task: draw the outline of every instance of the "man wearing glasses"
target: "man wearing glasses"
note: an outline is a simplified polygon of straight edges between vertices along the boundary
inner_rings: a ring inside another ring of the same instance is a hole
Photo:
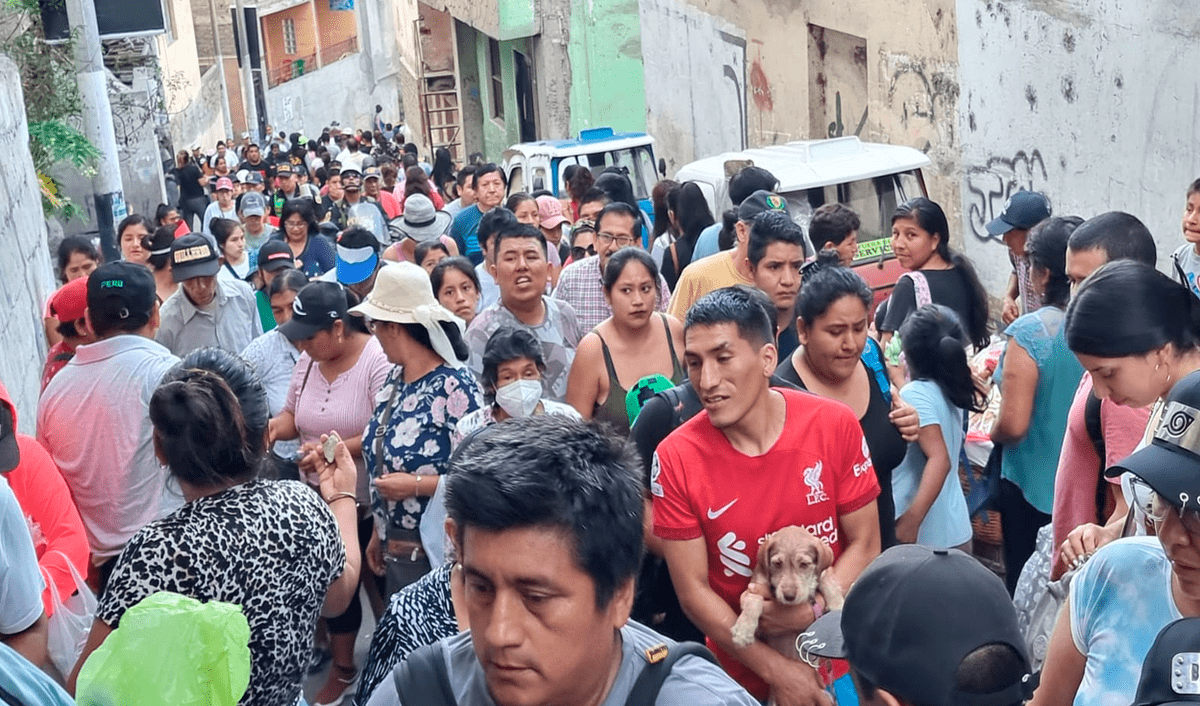
[[[596,218],[595,255],[578,260],[565,267],[560,275],[558,285],[553,294],[554,298],[569,303],[575,310],[580,329],[586,333],[612,315],[612,309],[605,296],[603,285],[603,273],[611,255],[624,247],[640,247],[640,213],[624,202],[613,202],[604,207]],[[659,274],[659,294],[655,309],[664,312],[671,294],[664,278]]]

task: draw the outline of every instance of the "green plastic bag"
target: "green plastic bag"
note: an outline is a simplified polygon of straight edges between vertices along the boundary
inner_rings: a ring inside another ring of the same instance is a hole
[[[202,603],[192,598],[169,592],[159,592],[144,599],[126,611],[119,626],[85,662],[79,673],[76,702],[80,706],[234,706],[244,694],[249,684],[250,663],[248,623],[239,606],[215,601]]]

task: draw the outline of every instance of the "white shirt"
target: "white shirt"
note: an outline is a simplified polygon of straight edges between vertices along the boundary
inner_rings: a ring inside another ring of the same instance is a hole
[[[493,277],[488,270],[486,260],[475,266],[476,273],[479,279],[481,287],[479,304],[477,308],[477,312],[481,312],[499,301],[500,295],[500,291],[498,285]]]
[[[3,475],[0,473],[0,635],[12,635],[22,632],[32,626],[43,613],[42,593],[45,587],[24,513]]]
[[[38,402],[37,439],[49,452],[68,485],[84,523],[95,563],[116,555],[134,533],[149,522],[161,518],[182,505],[182,496],[167,489],[167,471],[161,467],[154,453],[148,404],[163,375],[180,360],[157,342],[135,334],[122,334],[90,344],[79,346],[73,359],[51,380]]]
[[[227,211],[221,210],[219,203],[214,200],[207,205],[203,218],[202,229],[203,233],[210,233],[210,223],[215,218],[224,218],[239,221],[235,205],[231,203],[231,208]]]
[[[276,328],[255,339],[241,352],[241,356],[254,367],[266,391],[271,417],[277,416],[283,409],[293,372],[301,352]],[[297,440],[276,442],[272,449],[282,458],[292,458],[299,449],[301,441]]]
[[[162,304],[160,311],[161,324],[155,339],[180,358],[193,350],[206,346],[215,346],[238,354],[255,338],[263,333],[254,292],[248,284],[218,275],[216,293],[213,303],[205,309],[199,309],[188,299],[182,285]]]

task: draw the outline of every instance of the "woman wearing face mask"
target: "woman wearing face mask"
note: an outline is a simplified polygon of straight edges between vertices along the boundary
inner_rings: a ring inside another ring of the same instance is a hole
[[[464,417],[457,427],[453,443],[454,447],[471,432],[513,417],[523,417],[541,414],[556,414],[579,419],[579,413],[569,405],[543,398],[542,374],[545,366],[540,343],[528,331],[511,327],[501,327],[488,339],[483,357],[483,368],[481,383],[485,400],[488,404]]]
[[[470,355],[462,336],[462,321],[438,303],[424,269],[409,262],[388,265],[379,271],[374,287],[361,304],[350,311],[366,318],[393,368],[376,399],[376,406],[362,438],[363,458],[372,479],[371,497],[376,526],[367,549],[368,566],[379,576],[386,575],[389,595],[429,572],[431,566],[420,541],[419,522],[430,497],[436,489],[450,455],[452,435],[463,418],[480,407],[483,401],[471,372],[462,364]]]

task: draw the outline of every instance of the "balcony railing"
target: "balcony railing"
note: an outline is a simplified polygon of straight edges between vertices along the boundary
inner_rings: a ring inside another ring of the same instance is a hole
[[[346,40],[320,48],[320,64],[316,53],[301,57],[292,58],[269,68],[268,77],[268,86],[274,87],[297,78],[307,73],[317,71],[320,67],[337,61],[358,51],[357,37],[352,37]]]

